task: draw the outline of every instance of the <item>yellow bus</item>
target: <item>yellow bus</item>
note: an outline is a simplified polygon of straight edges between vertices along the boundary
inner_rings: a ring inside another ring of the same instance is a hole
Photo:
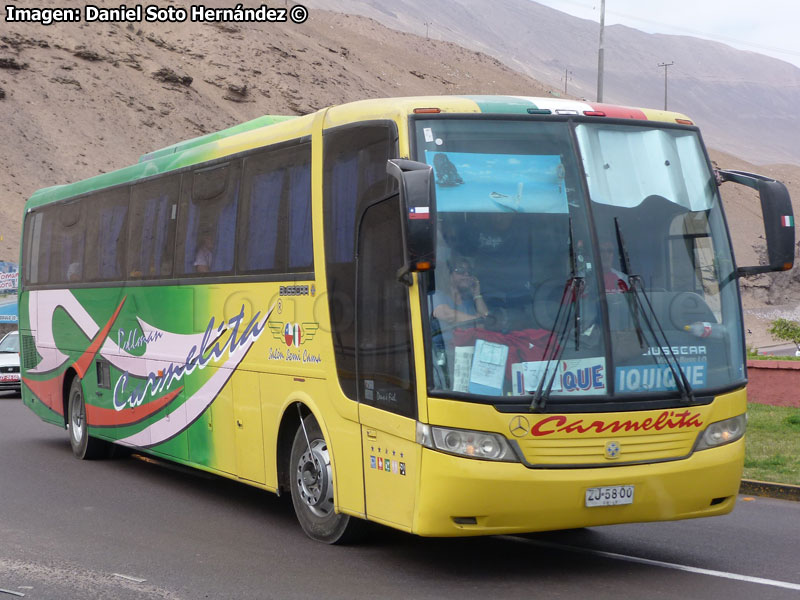
[[[462,536],[521,532],[720,515],[733,509],[743,465],[746,403],[746,366],[738,276],[792,267],[795,234],[789,197],[783,184],[757,175],[712,169],[697,129],[684,114],[548,98],[457,96],[370,100],[332,107],[302,117],[266,117],[143,155],[138,164],[77,183],[40,190],[26,203],[21,254],[20,324],[23,402],[42,419],[66,428],[78,459],[103,457],[114,443],[291,497],[301,526],[311,538],[331,543],[349,540],[365,519],[424,536]],[[769,265],[736,267],[718,191],[723,180],[757,189],[763,205]]]

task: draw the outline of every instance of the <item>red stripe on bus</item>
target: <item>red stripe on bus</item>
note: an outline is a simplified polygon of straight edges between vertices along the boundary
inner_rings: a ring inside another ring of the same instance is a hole
[[[96,336],[88,348],[84,353],[73,365],[79,376],[82,380],[95,356],[104,342],[115,320],[119,314],[127,297],[125,296],[112,316],[105,326]]]
[[[642,110],[635,108],[598,103],[589,103],[595,111],[601,111],[605,113],[607,118],[617,118],[632,119],[647,120],[647,116]]]
[[[22,376],[22,381],[41,402],[59,415],[64,415],[63,402],[63,387],[64,373],[47,380],[32,380]]]
[[[183,386],[147,404],[118,411],[113,409],[103,408],[86,404],[86,412],[87,424],[94,427],[125,426],[133,424],[143,420],[151,416],[169,404],[176,398],[183,388]]]

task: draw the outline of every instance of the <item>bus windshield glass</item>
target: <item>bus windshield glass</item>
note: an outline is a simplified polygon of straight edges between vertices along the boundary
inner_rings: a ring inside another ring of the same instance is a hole
[[[519,395],[554,403],[578,403],[698,397],[743,384],[744,376],[740,306],[729,242],[713,178],[697,133],[694,128],[561,121],[439,118],[414,120],[418,159],[434,167],[437,201],[437,267],[427,279],[425,303],[429,319],[427,349],[433,390],[520,402]]]

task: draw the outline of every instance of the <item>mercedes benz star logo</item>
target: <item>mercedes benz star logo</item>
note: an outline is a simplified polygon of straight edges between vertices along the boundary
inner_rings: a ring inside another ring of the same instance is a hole
[[[515,437],[519,438],[523,437],[529,433],[530,429],[530,425],[527,419],[523,416],[516,416],[511,419],[509,426],[509,430],[511,434]]]
[[[610,441],[605,444],[605,457],[609,459],[615,459],[619,457],[621,450],[619,442],[615,441]]]

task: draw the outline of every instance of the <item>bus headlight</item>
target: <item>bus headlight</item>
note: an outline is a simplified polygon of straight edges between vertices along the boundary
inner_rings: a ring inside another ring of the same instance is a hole
[[[744,435],[746,428],[746,413],[738,416],[714,423],[708,426],[706,430],[699,435],[695,450],[701,450],[718,447],[735,441],[739,439]]]
[[[416,430],[417,442],[428,448],[464,457],[487,460],[514,462],[518,460],[504,436],[494,433],[432,426],[418,422]]]

